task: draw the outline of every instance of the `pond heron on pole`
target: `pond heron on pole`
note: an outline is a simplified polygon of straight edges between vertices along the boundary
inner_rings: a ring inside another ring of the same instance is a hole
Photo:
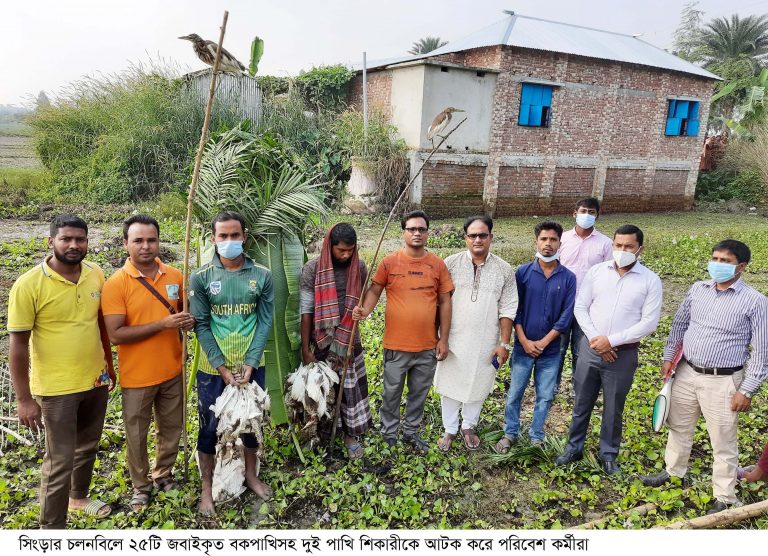
[[[209,66],[213,66],[218,46],[215,42],[203,39],[198,35],[193,33],[177,38],[184,40],[188,40],[193,43],[193,48],[195,53],[200,60]],[[246,67],[239,61],[229,52],[222,47],[219,69],[224,72],[237,73],[246,73]]]
[[[427,132],[427,139],[431,141],[434,147],[434,138],[436,137],[444,138],[440,133],[450,124],[453,112],[464,112],[464,110],[452,107],[448,107],[438,114],[434,119],[430,125]]]

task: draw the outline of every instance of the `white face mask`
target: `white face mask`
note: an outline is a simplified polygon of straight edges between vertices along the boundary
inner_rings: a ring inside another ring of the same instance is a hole
[[[596,216],[586,213],[577,213],[576,218],[576,224],[583,229],[587,230],[593,227],[596,220]]]
[[[613,250],[613,258],[618,268],[623,268],[632,264],[636,262],[637,258],[637,254],[632,252]]]
[[[554,254],[548,257],[542,255],[542,254],[538,252],[537,251],[535,256],[539,259],[544,262],[551,262],[560,258],[560,253],[559,251]]]

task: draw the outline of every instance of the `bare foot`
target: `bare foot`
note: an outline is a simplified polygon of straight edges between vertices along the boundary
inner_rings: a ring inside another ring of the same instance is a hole
[[[200,502],[198,506],[198,512],[204,516],[209,516],[215,514],[215,505],[212,497],[212,493],[210,489],[202,489],[201,495]]]
[[[246,483],[247,487],[251,490],[260,498],[265,501],[269,499],[273,496],[273,490],[265,483],[259,479],[254,475],[246,474]]]

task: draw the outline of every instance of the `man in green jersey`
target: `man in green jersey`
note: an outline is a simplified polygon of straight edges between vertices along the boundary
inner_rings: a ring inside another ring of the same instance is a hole
[[[233,212],[221,212],[212,221],[212,240],[216,248],[212,261],[194,272],[190,280],[190,312],[195,317],[197,338],[206,355],[197,373],[198,403],[200,430],[197,443],[202,485],[200,512],[208,515],[215,511],[212,495],[212,482],[218,420],[210,408],[228,384],[239,385],[254,381],[265,388],[265,371],[261,358],[271,329],[274,303],[272,278],[269,270],[254,263],[242,250],[246,239],[245,222],[240,214]],[[270,487],[257,478],[257,444],[254,434],[243,435],[246,485],[265,501],[273,494]]]

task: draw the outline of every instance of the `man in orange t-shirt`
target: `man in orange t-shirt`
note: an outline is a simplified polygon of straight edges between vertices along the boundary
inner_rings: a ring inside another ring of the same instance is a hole
[[[448,353],[448,340],[451,323],[451,295],[453,285],[448,269],[442,259],[426,250],[425,246],[428,238],[429,219],[423,211],[413,211],[404,216],[401,222],[405,248],[383,258],[361,305],[353,310],[353,318],[360,321],[371,313],[384,289],[387,293],[385,314],[383,396],[380,412],[382,436],[390,447],[395,446],[400,422],[400,406],[403,389],[407,379],[408,389],[405,418],[403,424],[403,438],[417,453],[426,454],[430,446],[419,435],[424,406],[434,375],[437,361],[445,358]]]
[[[180,271],[162,263],[159,258],[159,224],[154,218],[144,215],[135,215],[126,220],[123,227],[124,245],[130,255],[123,267],[107,280],[102,291],[101,304],[107,330],[112,343],[118,346],[119,381],[122,389],[123,416],[126,434],[128,468],[133,486],[133,495],[129,503],[134,511],[139,511],[148,505],[153,482],[157,488],[167,491],[178,487],[173,479],[172,470],[177,456],[182,428],[182,411],[183,395],[181,330],[190,330],[194,325],[194,317],[182,311],[182,275]],[[153,410],[155,415],[157,452],[154,470],[150,475],[147,447],[147,437]]]

